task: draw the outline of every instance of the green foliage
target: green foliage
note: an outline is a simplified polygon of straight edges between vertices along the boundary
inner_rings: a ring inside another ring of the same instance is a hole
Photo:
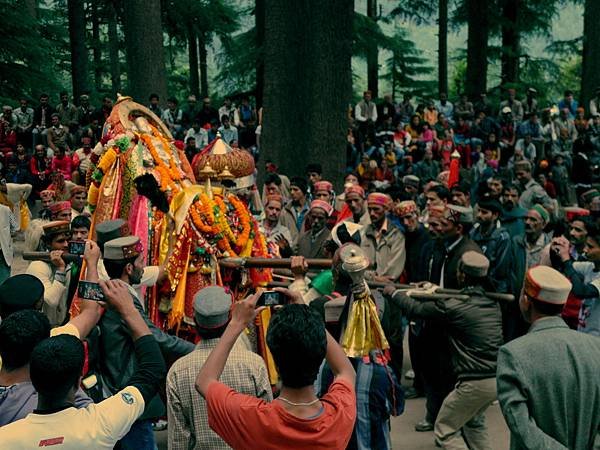
[[[42,90],[51,94],[60,90],[64,84],[63,73],[60,69],[68,69],[68,52],[65,22],[64,17],[57,16],[51,8],[53,4],[38,8],[38,16],[37,20],[28,14],[24,0],[0,0],[0,11],[3,11],[3,33],[5,37],[0,48],[0,101],[12,104],[21,96],[36,100]]]
[[[257,46],[256,33],[256,28],[253,27],[248,30],[238,34],[227,41],[222,42],[222,50],[218,53],[216,58],[219,71],[215,79],[220,91],[225,94],[230,95],[253,91],[256,85],[256,68],[262,58],[262,53]]]
[[[426,65],[427,59],[421,56],[422,52],[417,48],[413,41],[408,38],[406,30],[398,28],[393,36],[389,37],[386,36],[384,41],[385,47],[391,54],[389,58],[385,61],[385,71],[380,77],[390,82],[394,93],[401,92],[403,93],[408,92],[416,96],[420,97],[435,91],[436,87],[436,81],[423,77],[431,74],[434,69],[430,66]]]

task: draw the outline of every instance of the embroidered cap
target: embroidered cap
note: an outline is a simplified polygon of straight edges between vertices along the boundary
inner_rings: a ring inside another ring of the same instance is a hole
[[[333,208],[330,204],[322,200],[313,200],[310,205],[310,208],[311,212],[314,208],[318,208],[323,210],[327,215],[328,217],[331,213]]]
[[[44,232],[44,236],[48,237],[63,233],[70,233],[70,222],[66,221],[52,221],[42,226]],[[69,209],[70,211],[70,206]]]
[[[46,201],[51,200],[55,198],[55,191],[51,190],[44,190],[40,192],[40,197],[42,201]]]
[[[128,236],[110,240],[104,244],[104,259],[106,260],[121,261],[137,257],[143,251],[143,247],[139,237],[135,236]]]
[[[333,184],[328,181],[321,180],[323,181],[314,182],[314,192],[321,191],[332,192],[333,190]]]
[[[366,197],[365,196],[365,192],[363,188],[361,186],[357,185],[351,185],[345,189],[345,192],[346,198],[349,194],[354,193],[358,195],[362,198]]]
[[[52,216],[56,216],[62,212],[63,211],[71,211],[71,205],[69,201],[61,201],[51,204],[49,207],[50,213],[51,211]]]
[[[390,197],[386,194],[377,192],[374,192],[369,194],[367,198],[367,202],[369,206],[382,206],[386,208],[390,205],[392,201]]]
[[[128,235],[127,223],[122,219],[116,219],[114,220],[109,220],[102,222],[95,227],[96,236],[96,240],[99,245],[104,245],[105,243],[114,239]]]
[[[411,200],[406,200],[408,201],[403,201],[398,204],[395,209],[395,213],[398,217],[402,217],[407,215],[410,214],[417,214],[418,212],[417,206],[415,202]]]

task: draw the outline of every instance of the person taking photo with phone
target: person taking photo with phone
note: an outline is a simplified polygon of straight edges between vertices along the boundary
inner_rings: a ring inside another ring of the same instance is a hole
[[[163,354],[168,360],[173,361],[193,351],[195,347],[192,343],[166,333],[155,326],[146,314],[143,303],[132,286],[140,283],[144,267],[144,250],[138,236],[127,236],[111,240],[104,244],[104,267],[111,280],[120,280],[125,283],[129,294],[128,299],[142,317]],[[98,370],[104,391],[113,395],[125,388],[135,371],[135,339],[116,310],[108,310],[99,322],[100,332],[100,350]],[[120,442],[121,449],[154,450],[155,441],[150,419],[165,415],[165,406],[157,395],[146,401],[144,412]],[[86,257],[87,272],[85,281],[98,282],[98,262],[100,251]]]
[[[339,344],[329,335],[321,318],[304,303],[300,294],[286,289],[276,288],[289,302],[276,311],[271,320],[267,334],[267,343],[281,378],[282,387],[279,395],[271,404],[257,398],[239,393],[219,380],[232,349],[240,335],[263,308],[255,306],[261,293],[254,294],[234,305],[231,319],[220,340],[210,354],[196,378],[196,390],[206,399],[209,426],[234,449],[258,448],[262,449],[301,448],[324,449],[345,449],[350,439],[356,417],[356,399],[354,391],[355,372]],[[332,369],[335,379],[327,392],[320,399],[315,395],[314,382],[324,357]]]
[[[208,448],[215,450],[231,448],[216,433],[209,428],[206,402],[194,388],[196,375],[203,366],[209,355],[218,343],[231,319],[233,300],[232,294],[220,286],[207,286],[194,295],[194,319],[200,340],[193,352],[181,358],[173,364],[167,376],[168,436],[168,445],[170,450],[186,450],[190,448]],[[267,402],[272,401],[272,391],[266,367],[262,358],[251,350],[243,333],[235,342],[225,364],[220,380],[240,393],[261,399]]]
[[[33,348],[29,364],[31,382],[38,394],[37,409],[25,418],[0,428],[0,442],[3,448],[14,450],[53,446],[59,446],[64,450],[87,448],[102,449],[112,449],[119,439],[124,436],[143,412],[146,404],[154,397],[166,371],[164,361],[157,343],[141,315],[131,301],[127,286],[120,280],[100,282],[104,295],[112,309],[107,310],[116,313],[125,325],[133,343],[134,353],[131,363],[136,368],[123,388],[99,404],[91,404],[81,409],[75,409],[75,393],[79,388],[85,360],[84,346],[77,337],[65,334],[44,339]]]

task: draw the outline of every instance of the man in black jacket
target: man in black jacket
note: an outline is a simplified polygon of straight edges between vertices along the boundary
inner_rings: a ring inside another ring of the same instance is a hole
[[[457,278],[457,271],[462,255],[468,251],[482,252],[478,245],[467,237],[473,221],[472,209],[454,205],[441,206],[431,205],[429,209],[429,228],[434,238],[422,252],[421,268],[418,272],[425,276],[421,281],[428,281],[445,288],[455,289],[460,288]],[[443,401],[453,388],[456,380],[453,374],[449,353],[448,333],[445,325],[433,320],[423,320],[419,337],[419,366],[423,377],[426,399],[426,418],[414,426],[416,431],[432,431]]]
[[[384,290],[384,294],[392,297],[409,318],[417,317],[443,321],[447,324],[451,350],[453,368],[458,381],[453,391],[446,397],[438,414],[435,424],[435,435],[444,448],[490,448],[485,423],[485,410],[496,398],[496,382],[495,377],[498,349],[503,344],[501,311],[497,302],[487,297],[484,290],[490,262],[486,257],[474,251],[467,251],[462,256],[458,268],[457,279],[462,289],[461,294],[467,295],[468,299],[449,299],[430,301],[415,300],[389,285]]]
[[[193,351],[195,347],[192,343],[166,333],[155,326],[145,313],[141,300],[132,286],[140,283],[144,267],[143,249],[138,236],[128,236],[110,240],[104,244],[104,265],[110,280],[120,280],[126,283],[131,298],[131,302],[141,315],[164,356],[173,361]],[[99,322],[100,332],[100,348],[99,369],[104,391],[113,394],[124,388],[135,371],[136,364],[133,356],[135,352],[135,343],[133,337],[116,311],[108,310]],[[149,419],[164,415],[165,408],[159,397],[155,396],[146,402],[144,413],[120,442],[121,448],[127,450],[131,449],[142,450],[155,448],[154,436]],[[98,281],[97,262],[88,261],[87,281]]]

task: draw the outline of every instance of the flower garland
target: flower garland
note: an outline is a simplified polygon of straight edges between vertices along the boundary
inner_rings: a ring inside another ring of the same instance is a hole
[[[180,189],[175,182],[181,180],[181,175],[177,170],[173,170],[173,157],[168,142],[161,137],[156,128],[152,127],[153,134],[161,141],[170,161],[171,167],[167,166],[159,155],[157,150],[152,142],[151,136],[146,134],[138,134],[138,136],[144,143],[148,149],[155,163],[155,170],[159,173],[161,180],[161,190],[165,191],[169,188],[174,192],[179,192]]]
[[[238,250],[242,251],[246,248],[251,237],[252,226],[251,225],[251,218],[250,214],[248,210],[245,206],[243,202],[233,195],[230,194],[228,197],[229,203],[233,206],[240,221],[241,227],[241,231],[236,240],[235,245]]]

